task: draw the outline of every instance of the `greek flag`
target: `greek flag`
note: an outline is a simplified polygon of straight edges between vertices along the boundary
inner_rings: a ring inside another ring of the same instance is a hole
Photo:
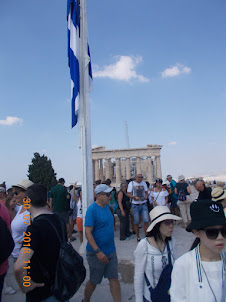
[[[80,11],[79,0],[67,0],[67,10],[68,32],[68,61],[70,70],[71,82],[71,94],[72,100],[71,98],[72,120],[72,128],[78,123],[79,106],[80,80],[79,77],[79,69],[80,55],[85,55],[80,53]],[[92,74],[91,63],[89,59],[89,66],[90,88],[92,84]],[[88,50],[88,56],[90,57],[89,47],[87,44]]]

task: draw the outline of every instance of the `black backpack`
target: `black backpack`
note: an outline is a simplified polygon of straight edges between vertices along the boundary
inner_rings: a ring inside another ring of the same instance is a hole
[[[37,220],[45,220],[49,222],[55,231],[59,240],[61,244],[60,248],[59,257],[57,261],[56,271],[55,275],[55,279],[53,284],[51,288],[52,294],[60,301],[65,301],[71,298],[78,290],[85,279],[86,275],[86,270],[83,263],[83,259],[72,246],[72,244],[61,238],[67,238],[65,232],[65,226],[63,221],[60,217],[56,215],[59,219],[62,231],[62,236],[60,236],[54,224],[45,217],[41,217]],[[48,273],[44,271],[44,275],[48,276]],[[42,271],[44,266],[41,266]]]
[[[7,260],[14,248],[14,241],[9,230],[5,221],[0,217],[0,240],[1,244],[0,253],[0,264],[1,264],[6,260]]]

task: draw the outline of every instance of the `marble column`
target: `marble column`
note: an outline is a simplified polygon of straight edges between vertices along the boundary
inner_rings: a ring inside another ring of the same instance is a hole
[[[95,160],[92,160],[93,172],[93,184],[95,181]]]
[[[105,162],[105,175],[106,179],[111,179],[111,175],[110,171],[111,161],[110,163],[111,160],[110,159],[106,159]]]
[[[120,185],[121,181],[121,169],[120,158],[116,158],[116,184],[117,186]]]
[[[99,166],[99,159],[96,159],[95,162],[95,181],[100,179]]]
[[[143,173],[141,171],[141,159],[142,158],[138,157],[136,159],[136,175]]]
[[[104,179],[103,170],[103,159],[100,159],[100,169],[99,173],[101,181],[105,180]]]
[[[149,183],[152,183],[154,181],[153,176],[153,170],[152,161],[151,157],[149,157],[147,158],[148,168],[148,176],[147,178]]]
[[[127,180],[131,178],[131,169],[130,158],[126,158],[126,178]]]
[[[161,165],[160,156],[156,156],[156,174],[157,178],[162,178],[161,167]]]

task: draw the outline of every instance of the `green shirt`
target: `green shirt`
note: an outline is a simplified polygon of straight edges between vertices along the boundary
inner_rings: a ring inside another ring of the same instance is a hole
[[[67,199],[67,195],[69,195],[67,191],[66,187],[62,186],[64,185],[57,184],[56,186],[51,189],[50,196],[53,200],[53,212],[62,212],[67,210],[67,205],[68,201]]]

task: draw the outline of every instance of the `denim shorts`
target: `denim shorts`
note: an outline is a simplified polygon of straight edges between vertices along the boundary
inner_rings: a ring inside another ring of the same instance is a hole
[[[142,203],[144,204],[132,204],[132,210],[134,218],[134,224],[139,224],[140,220],[140,216],[141,214],[144,223],[148,223],[149,221],[149,216],[147,203]]]
[[[105,264],[101,262],[100,262],[95,253],[94,253],[90,251],[86,251],[86,254],[89,267],[90,271],[90,281],[91,283],[96,285],[101,283],[103,277],[110,279],[118,279],[118,263],[117,256],[116,252],[106,255],[109,261],[109,263]]]

